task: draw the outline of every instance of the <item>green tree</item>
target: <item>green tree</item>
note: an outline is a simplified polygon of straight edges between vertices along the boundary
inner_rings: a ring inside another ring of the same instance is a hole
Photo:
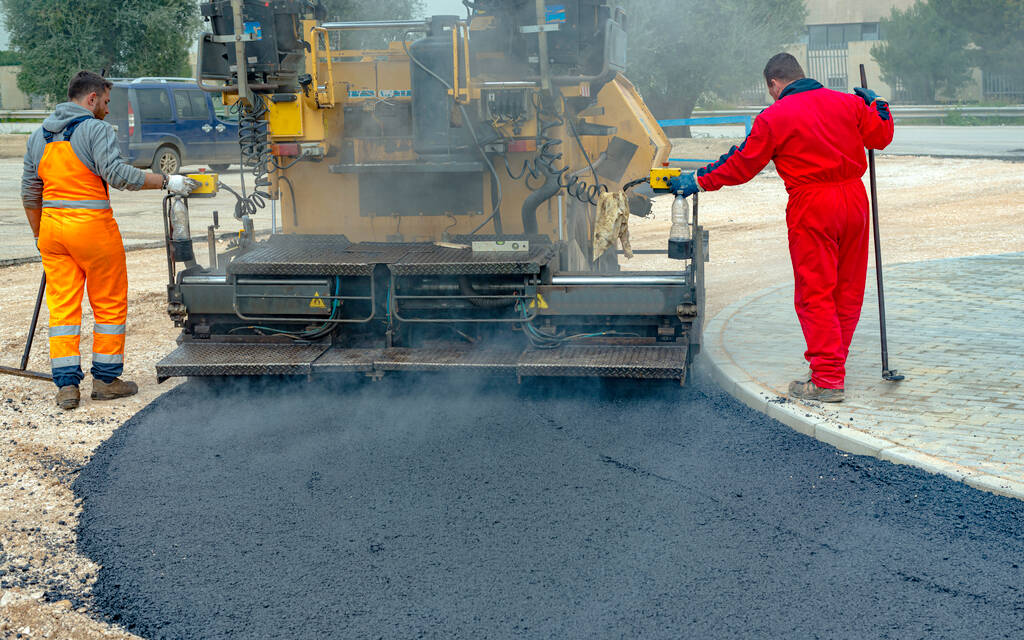
[[[718,0],[714,1],[682,0],[666,3],[647,0],[623,0],[628,12],[629,56],[627,75],[637,86],[648,105],[657,116],[689,117],[702,95],[712,94],[724,99],[763,82],[761,72],[768,59],[796,40],[803,27],[806,11],[803,0]]]
[[[880,22],[885,41],[873,47],[871,53],[881,67],[883,80],[891,86],[901,86],[904,92],[903,99],[913,102],[929,103],[934,101],[939,89],[951,96],[968,81],[970,62],[967,50],[968,38],[966,31],[958,25],[943,18],[930,3],[919,0],[904,11],[892,10],[890,17]]]
[[[936,12],[948,22],[958,25],[967,32],[973,46],[968,53],[973,63],[984,70],[1004,74],[1024,80],[1024,65],[1020,64],[1024,57],[1024,0],[929,0]]]
[[[104,0],[0,0],[13,49],[22,57],[22,69],[17,83],[25,93],[44,95],[53,100],[64,99],[69,77],[79,70],[106,71],[108,76],[189,75],[188,52],[198,30],[198,4],[193,0],[125,0],[117,3]]]

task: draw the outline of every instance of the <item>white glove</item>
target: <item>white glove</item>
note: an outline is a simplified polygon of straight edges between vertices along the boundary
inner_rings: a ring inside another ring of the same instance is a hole
[[[195,188],[199,186],[198,182],[183,175],[175,174],[168,176],[167,184],[167,191],[175,195],[188,196]]]

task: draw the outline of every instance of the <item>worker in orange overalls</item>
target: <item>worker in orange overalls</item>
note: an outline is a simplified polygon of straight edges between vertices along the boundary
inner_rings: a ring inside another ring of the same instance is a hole
[[[868,203],[862,177],[867,168],[865,149],[884,149],[893,139],[894,127],[888,104],[868,89],[856,88],[853,95],[830,90],[806,76],[795,57],[782,52],[769,60],[763,72],[767,87],[775,102],[757,117],[747,138],[710,166],[672,179],[672,191],[685,196],[748,182],[772,160],[789,193],[786,221],[795,283],[795,307],[807,344],[805,355],[811,370],[810,377],[790,383],[790,397],[827,402],[842,402],[845,397],[845,367],[851,341],[861,313],[867,268],[869,225]]]
[[[54,381],[58,388],[56,404],[64,410],[76,409],[80,401],[79,384],[83,378],[79,348],[82,294],[87,289],[94,316],[92,367],[93,383],[92,400],[107,400],[133,395],[139,390],[136,383],[119,379],[123,370],[127,301],[127,278],[125,254],[119,230],[110,205],[108,185],[120,189],[164,189],[187,196],[196,184],[184,176],[146,173],[123,162],[113,126],[103,121],[108,112],[112,83],[95,73],[82,71],[73,77],[68,88],[68,102],[62,103],[28,139],[22,182],[22,200],[41,256],[47,280],[51,364]]]

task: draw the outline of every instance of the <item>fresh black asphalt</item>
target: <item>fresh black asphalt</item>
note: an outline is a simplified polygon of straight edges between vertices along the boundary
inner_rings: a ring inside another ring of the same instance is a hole
[[[919,470],[840,452],[752,411],[705,382],[681,390],[671,385],[557,381],[477,380],[437,376],[395,377],[378,383],[349,381],[186,384],[162,396],[101,446],[74,486],[84,508],[78,533],[81,551],[102,566],[94,591],[94,611],[146,638],[1016,638],[1024,635],[1024,502],[985,493]]]

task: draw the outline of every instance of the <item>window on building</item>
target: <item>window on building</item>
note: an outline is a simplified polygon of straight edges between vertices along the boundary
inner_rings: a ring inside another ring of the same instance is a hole
[[[845,31],[844,25],[827,25],[827,34],[828,48],[836,49],[837,48],[843,48],[845,45],[844,35]]]
[[[850,42],[864,41],[869,40],[876,41],[881,38],[879,23],[857,23],[822,25],[808,25],[805,39],[809,49],[813,50],[832,49],[845,49]]]
[[[828,48],[827,31],[827,27],[824,25],[812,25],[808,27],[808,48],[816,50]]]
[[[854,42],[862,40],[862,25],[858,23],[859,24],[850,24],[844,25],[843,42],[844,45],[850,42]]]

